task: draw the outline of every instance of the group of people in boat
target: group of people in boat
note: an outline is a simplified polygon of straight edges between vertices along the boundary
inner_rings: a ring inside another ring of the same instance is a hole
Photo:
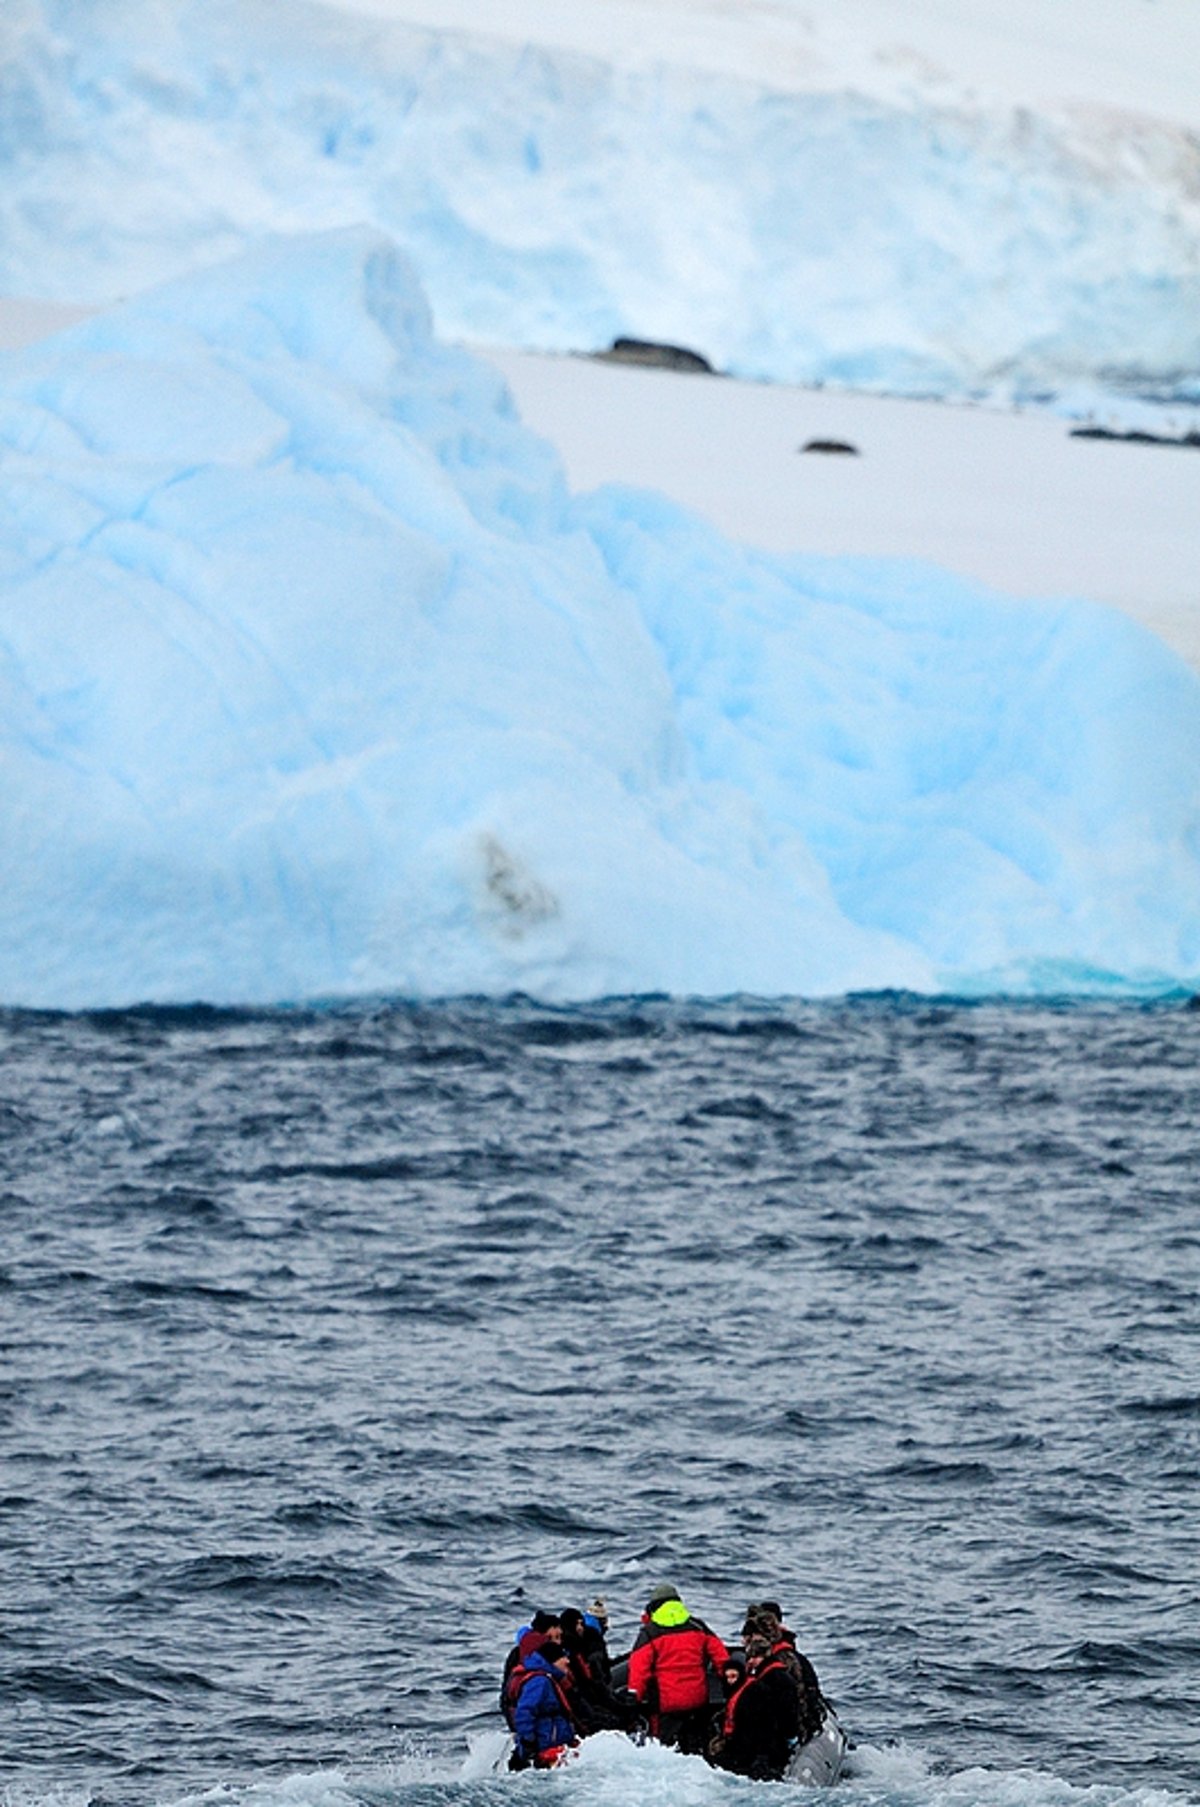
[[[607,1647],[608,1618],[603,1599],[594,1600],[590,1610],[537,1611],[519,1631],[505,1666],[500,1702],[515,1742],[510,1768],[553,1767],[582,1739],[603,1729],[620,1729],[704,1757],[715,1766],[758,1779],[780,1779],[793,1752],[820,1732],[826,1710],[816,1673],[786,1624],[778,1601],[760,1601],[747,1609],[739,1646],[727,1647],[705,1622],[689,1613],[676,1589],[664,1585],[650,1596],[629,1656],[613,1661]]]

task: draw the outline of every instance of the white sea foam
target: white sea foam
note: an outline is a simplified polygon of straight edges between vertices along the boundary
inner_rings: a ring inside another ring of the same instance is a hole
[[[835,1801],[842,1807],[1186,1807],[1185,1796],[1148,1785],[1079,1785],[1037,1769],[1004,1770],[975,1766],[957,1770],[936,1769],[925,1752],[907,1745],[857,1747],[851,1754],[845,1774],[832,1794],[821,1791],[781,1794],[778,1784],[755,1783],[712,1770],[703,1760],[652,1744],[636,1745],[614,1732],[586,1741],[567,1766],[549,1774],[506,1778],[509,1788],[543,1800],[550,1796],[573,1807],[629,1807],[632,1802],[662,1801],[676,1807],[716,1807],[716,1803],[755,1802],[761,1807],[784,1800]],[[487,1772],[463,1768],[462,1779],[477,1782]]]
[[[907,1745],[880,1747],[865,1745],[855,1749],[847,1779],[839,1785],[837,1799],[846,1807],[977,1807],[1184,1807],[1186,1796],[1147,1784],[1121,1783],[1080,1785],[1033,1767],[1012,1771],[976,1766],[951,1771],[932,1765],[926,1753]]]
[[[630,1807],[656,1801],[675,1807],[711,1807],[754,1802],[763,1807],[789,1800],[834,1801],[841,1807],[1190,1807],[1189,1796],[1146,1783],[1077,1784],[1033,1766],[1012,1771],[976,1765],[957,1770],[933,1764],[927,1753],[912,1745],[857,1745],[834,1792],[780,1793],[779,1785],[752,1782],[711,1769],[701,1758],[686,1756],[653,1743],[636,1744],[613,1731],[586,1740],[566,1765],[554,1772],[509,1775],[504,1760],[510,1742],[502,1728],[473,1735],[465,1758],[455,1762],[411,1742],[386,1763],[303,1771],[256,1779],[231,1777],[211,1787],[182,1795],[165,1792],[159,1807],[399,1807],[412,1798],[467,1807],[493,1807],[502,1800],[556,1802],[562,1807]],[[93,1797],[87,1787],[48,1787],[32,1778],[15,1778],[0,1788],[0,1807],[88,1807]]]
[[[1119,1784],[1081,1786],[1038,1770],[995,1770],[980,1766],[948,1771],[935,1769],[924,1752],[909,1746],[867,1747],[856,1748],[834,1792],[804,1791],[794,1798],[815,1801],[832,1800],[844,1807],[1184,1807],[1184,1796],[1152,1786]],[[781,1796],[778,1784],[756,1783],[711,1770],[700,1757],[685,1757],[656,1745],[634,1746],[616,1733],[585,1742],[575,1762],[550,1779],[561,1797],[586,1807],[628,1807],[631,1801],[660,1800],[673,1803],[757,1802],[762,1807],[793,1798],[791,1790]]]
[[[26,1777],[16,1776],[0,1785],[0,1807],[89,1807],[91,1792],[86,1785],[76,1784],[47,1786],[43,1781],[32,1776]]]
[[[710,1768],[704,1761],[652,1743],[636,1745],[617,1733],[602,1733],[586,1742],[559,1771],[510,1775],[500,1760],[508,1741],[503,1731],[476,1735],[465,1759],[458,1763],[414,1750],[385,1765],[305,1771],[255,1780],[232,1778],[196,1793],[162,1795],[157,1807],[402,1807],[410,1799],[446,1807],[497,1807],[502,1801],[573,1807],[720,1807],[778,1806],[779,1801],[831,1801],[842,1807],[1191,1807],[1188,1796],[1152,1785],[1119,1783],[1080,1785],[1038,1769],[1006,1770],[975,1766],[957,1770],[936,1769],[925,1753],[909,1745],[856,1747],[834,1792],[780,1790],[780,1785],[747,1781]],[[90,1807],[88,1789],[50,1787],[14,1779],[0,1791],[0,1807]]]

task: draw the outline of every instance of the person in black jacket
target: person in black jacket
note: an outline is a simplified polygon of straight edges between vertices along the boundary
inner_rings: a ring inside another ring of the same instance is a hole
[[[825,1717],[826,1705],[815,1669],[806,1655],[798,1649],[796,1635],[783,1624],[782,1610],[777,1602],[765,1601],[748,1608],[742,1638],[758,1635],[766,1638],[772,1650],[789,1670],[796,1682],[798,1707],[796,1733],[800,1743],[805,1743],[820,1731]]]
[[[588,1616],[576,1608],[567,1607],[559,1615],[563,1646],[569,1659],[577,1714],[586,1731],[624,1727],[628,1715],[611,1686],[611,1665],[602,1631],[593,1617],[589,1624]]]
[[[745,1643],[746,1679],[728,1700],[721,1729],[709,1746],[708,1759],[717,1766],[757,1780],[779,1780],[783,1775],[795,1741],[798,1710],[797,1685],[788,1668],[763,1636],[751,1635]]]

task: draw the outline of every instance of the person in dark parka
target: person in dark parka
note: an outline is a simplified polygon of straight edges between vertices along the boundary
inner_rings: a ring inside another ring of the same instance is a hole
[[[798,1708],[796,1733],[800,1743],[805,1743],[820,1731],[825,1717],[826,1705],[815,1669],[806,1655],[799,1650],[795,1634],[784,1625],[782,1610],[776,1601],[765,1601],[748,1608],[742,1639],[755,1635],[765,1637],[774,1653],[791,1673],[796,1683]]]
[[[785,1664],[762,1636],[752,1635],[745,1644],[746,1679],[727,1701],[721,1730],[708,1746],[709,1760],[718,1767],[758,1780],[778,1780],[783,1776],[795,1741],[798,1707],[796,1682]]]
[[[577,1608],[564,1608],[560,1614],[562,1643],[569,1661],[572,1687],[571,1698],[578,1719],[585,1733],[603,1729],[624,1728],[628,1716],[617,1699],[611,1686],[611,1665],[603,1635],[594,1619],[589,1624],[588,1617]]]

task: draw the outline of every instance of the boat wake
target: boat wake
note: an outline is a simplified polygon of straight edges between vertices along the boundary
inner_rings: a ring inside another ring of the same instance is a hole
[[[586,1741],[568,1764],[557,1771],[506,1773],[507,1735],[501,1730],[473,1735],[465,1758],[456,1762],[412,1747],[388,1762],[358,1770],[317,1770],[280,1777],[229,1779],[210,1789],[178,1795],[165,1791],[153,1807],[496,1807],[502,1800],[514,1807],[532,1790],[542,1802],[550,1789],[560,1807],[715,1807],[721,1802],[778,1802],[783,1784],[751,1781],[712,1769],[704,1760],[651,1743],[638,1746],[617,1732],[603,1732]],[[840,1807],[1195,1807],[1183,1793],[1144,1784],[1078,1785],[1036,1769],[998,1770],[976,1767],[941,1772],[921,1750],[906,1745],[868,1746],[852,1748],[837,1786]],[[33,1787],[17,1779],[0,1788],[0,1807],[114,1807],[108,1792]]]

